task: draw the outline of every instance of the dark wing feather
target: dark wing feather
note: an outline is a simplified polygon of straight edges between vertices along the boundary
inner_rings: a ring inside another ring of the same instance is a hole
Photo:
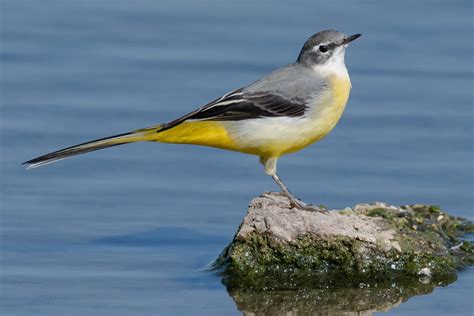
[[[171,128],[187,120],[224,121],[229,121],[253,119],[265,117],[281,117],[283,116],[296,117],[304,115],[307,107],[305,103],[300,98],[294,98],[290,100],[275,93],[267,92],[244,92],[242,88],[233,91],[209,103],[201,108],[164,125],[161,131]]]

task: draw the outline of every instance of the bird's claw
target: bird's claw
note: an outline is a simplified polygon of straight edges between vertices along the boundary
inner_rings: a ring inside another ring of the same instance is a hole
[[[326,214],[329,213],[327,209],[323,207],[319,207],[314,205],[308,204],[305,203],[297,200],[290,200],[290,205],[292,208],[296,208],[301,210],[313,212],[318,212]]]

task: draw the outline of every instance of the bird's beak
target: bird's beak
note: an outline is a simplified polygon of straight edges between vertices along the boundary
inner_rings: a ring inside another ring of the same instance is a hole
[[[361,36],[361,34],[356,34],[348,36],[343,40],[343,45],[346,45],[355,40]]]

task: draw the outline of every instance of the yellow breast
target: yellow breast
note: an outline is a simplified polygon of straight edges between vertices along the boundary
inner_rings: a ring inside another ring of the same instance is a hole
[[[314,124],[316,133],[315,133],[313,141],[316,141],[327,135],[336,125],[345,109],[349,96],[351,87],[351,83],[349,77],[343,77],[331,76],[329,79],[330,84],[329,85],[331,93],[322,103],[318,105],[314,114]]]
[[[324,138],[336,125],[343,113],[350,94],[351,84],[349,77],[339,77],[334,75],[328,79],[330,94],[329,92],[325,98],[316,100],[316,104],[312,105],[312,112],[309,118],[309,120],[300,126],[301,134],[297,141],[287,147],[282,153],[283,154],[295,152],[307,146]]]

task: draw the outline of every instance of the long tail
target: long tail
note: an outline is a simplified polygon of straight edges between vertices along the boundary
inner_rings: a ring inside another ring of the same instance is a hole
[[[80,144],[40,156],[23,163],[24,165],[28,165],[27,169],[37,168],[54,162],[85,153],[114,146],[135,142],[152,140],[157,131],[161,130],[161,125],[134,131],[100,139]]]

